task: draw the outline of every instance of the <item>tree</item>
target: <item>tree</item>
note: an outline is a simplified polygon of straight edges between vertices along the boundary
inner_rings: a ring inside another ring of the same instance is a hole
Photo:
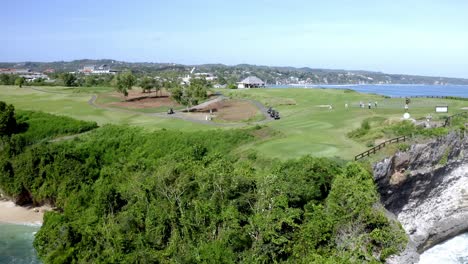
[[[160,93],[159,94],[161,95],[163,84],[164,83],[160,80],[154,80],[154,85],[153,89],[154,89],[156,94]]]
[[[15,111],[13,105],[9,105],[4,102],[0,101],[0,136],[4,136],[5,135],[9,136],[15,132],[17,125],[16,119],[15,116]]]
[[[175,101],[179,103],[183,104],[185,103],[181,103],[186,99],[182,98],[184,97],[184,89],[180,84],[173,82],[175,83],[170,83],[168,87],[171,87],[169,88],[170,90],[171,96]]]
[[[25,78],[23,77],[18,77],[17,79],[16,77],[15,84],[16,85],[18,85],[21,89],[22,87],[25,82]]]
[[[16,77],[16,75],[6,74],[0,74],[0,84],[7,85],[13,85]]]
[[[116,77],[116,83],[115,83],[117,91],[121,93],[126,97],[128,96],[128,90],[131,90],[136,81],[136,79],[134,75],[129,71],[126,71],[126,72],[119,74]]]
[[[220,85],[224,85],[227,84],[227,80],[222,76],[218,76],[218,82]]]
[[[88,75],[88,77],[87,75],[84,81],[84,86],[89,87],[96,86],[98,84],[98,80],[97,80],[96,76],[92,75]]]
[[[71,73],[64,73],[60,75],[60,77],[63,81],[64,85],[68,87],[76,86],[76,83],[77,79],[75,75]]]
[[[155,81],[154,79],[147,76],[141,80],[140,85],[143,91],[143,93],[147,93],[145,92],[151,93],[151,91],[155,86]]]
[[[206,80],[202,79],[195,79],[191,81],[190,85],[186,86],[182,86],[175,82],[172,83],[171,94],[172,98],[177,102],[187,107],[188,108],[198,104],[198,102],[207,98],[207,91],[210,86]]]
[[[40,86],[45,85],[45,79],[43,78],[37,78],[33,80],[32,83],[34,85],[38,85]]]

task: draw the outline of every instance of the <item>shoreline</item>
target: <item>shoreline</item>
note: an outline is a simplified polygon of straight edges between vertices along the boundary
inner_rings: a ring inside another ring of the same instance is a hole
[[[24,225],[28,225],[41,226],[43,222],[43,216],[46,211],[52,211],[51,207],[47,205],[39,206],[41,207],[27,206],[25,207],[16,205],[14,202],[7,200],[0,200],[0,223],[11,224]]]

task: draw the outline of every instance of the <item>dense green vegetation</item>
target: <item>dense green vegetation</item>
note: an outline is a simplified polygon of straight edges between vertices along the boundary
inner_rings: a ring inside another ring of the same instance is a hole
[[[46,213],[44,224],[35,239],[35,246],[41,258],[47,263],[276,263],[346,263],[383,262],[388,256],[401,250],[406,243],[404,233],[397,223],[386,218],[382,208],[378,206],[378,196],[370,173],[356,163],[347,164],[329,159],[306,157],[282,162],[275,160],[258,160],[251,155],[246,159],[240,158],[232,151],[239,146],[254,141],[260,127],[241,130],[194,132],[187,133],[168,130],[149,132],[140,129],[120,126],[104,126],[78,138],[50,143],[42,139],[49,138],[47,124],[57,122],[55,116],[38,114],[44,121],[34,123],[36,114],[30,113],[17,119],[29,124],[27,131],[11,136],[38,134],[34,144],[16,152],[8,151],[10,142],[5,139],[0,152],[0,186],[3,192],[24,202],[42,203],[47,202],[57,207],[57,211]]]
[[[62,116],[57,116],[41,112],[25,111],[16,111],[12,105],[8,105],[0,101],[0,137],[3,136],[2,141],[11,143],[16,142],[21,144],[21,146],[15,145],[21,149],[26,146],[31,145],[40,141],[51,139],[61,136],[77,134],[89,131],[98,127],[95,122],[90,122],[78,120]]]
[[[24,137],[29,144],[35,143],[40,140],[51,139],[60,136],[71,135],[86,132],[91,130],[97,128],[97,124],[94,122],[82,121],[63,116],[57,116],[41,112],[27,111],[17,111],[16,118],[19,125],[24,127],[22,129],[27,131],[13,136]]]
[[[13,106],[5,103],[5,102],[0,101],[0,137],[3,136],[9,136],[14,133],[17,129],[17,123],[15,115],[15,110]]]

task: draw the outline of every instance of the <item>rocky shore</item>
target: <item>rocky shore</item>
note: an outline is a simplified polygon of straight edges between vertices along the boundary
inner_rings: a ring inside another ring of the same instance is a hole
[[[399,220],[408,235],[410,240],[405,252],[389,259],[387,263],[417,263],[419,259],[419,254],[433,246],[468,230],[468,158],[467,154],[468,146],[468,137],[461,133],[453,133],[426,144],[414,144],[407,152],[401,152],[374,165],[374,178],[384,206]]]

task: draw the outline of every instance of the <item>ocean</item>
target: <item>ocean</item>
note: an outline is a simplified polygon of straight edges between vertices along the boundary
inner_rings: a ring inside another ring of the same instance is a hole
[[[468,263],[468,233],[465,233],[449,240],[441,244],[436,245],[425,252],[421,255],[419,264],[459,264],[463,263],[464,264]]]
[[[34,234],[39,230],[40,226],[23,225],[3,224],[0,224],[0,264],[34,264],[41,263],[33,246]],[[419,264],[464,264],[468,263],[468,233],[465,233],[433,247],[422,254]]]
[[[395,84],[389,85],[272,85],[267,87],[274,88],[321,88],[344,89],[350,89],[364,93],[371,93],[394,97],[417,96],[447,96],[464,97],[468,98],[468,85],[417,85]]]
[[[35,233],[40,229],[40,226],[35,225],[22,225],[8,224],[0,223],[0,264],[32,264],[41,263],[38,258],[35,250],[33,246],[33,242]]]

